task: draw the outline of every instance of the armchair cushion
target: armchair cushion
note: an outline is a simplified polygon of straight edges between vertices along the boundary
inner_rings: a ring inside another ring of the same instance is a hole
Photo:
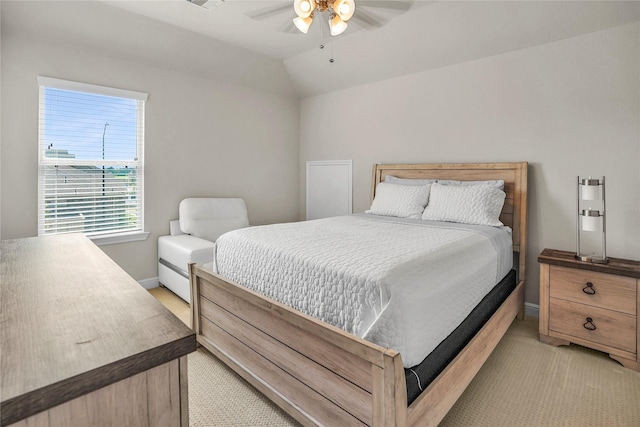
[[[188,198],[181,201],[179,207],[180,229],[184,233],[210,241],[215,242],[219,236],[229,231],[249,226],[246,204],[242,198]]]
[[[180,230],[180,221],[178,220],[171,220],[169,224],[170,226],[170,235],[173,236],[185,234]]]
[[[189,263],[203,264],[213,260],[215,243],[213,242],[189,235],[184,234],[175,236],[161,236],[158,240],[158,254],[159,258],[166,260],[187,274],[187,268]]]

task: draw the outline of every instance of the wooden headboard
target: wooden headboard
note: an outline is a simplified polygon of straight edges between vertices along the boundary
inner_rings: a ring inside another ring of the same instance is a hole
[[[384,181],[385,177],[389,175],[401,178],[421,179],[486,180],[504,180],[506,197],[500,218],[504,224],[512,228],[513,250],[519,253],[519,278],[524,281],[526,240],[527,212],[527,162],[517,162],[513,163],[488,163],[464,164],[374,164],[371,194],[371,201],[373,201],[377,184]]]

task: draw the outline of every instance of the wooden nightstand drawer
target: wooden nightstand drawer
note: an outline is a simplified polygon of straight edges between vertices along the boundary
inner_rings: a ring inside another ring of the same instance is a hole
[[[541,341],[555,346],[573,343],[585,346],[608,353],[614,359],[631,369],[640,371],[640,282],[640,261],[609,257],[607,263],[600,264],[587,262],[576,259],[575,252],[563,251],[552,249],[544,249],[538,258],[540,265],[540,309],[539,328]]]
[[[551,298],[549,308],[549,330],[607,346],[634,353],[636,352],[636,317],[628,314],[559,299]]]
[[[597,272],[557,266],[550,266],[549,276],[550,284],[550,297],[562,299],[604,308],[626,313],[636,316],[636,280],[632,278]]]

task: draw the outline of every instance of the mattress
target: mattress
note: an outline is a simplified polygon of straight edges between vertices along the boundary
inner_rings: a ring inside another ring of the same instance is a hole
[[[410,368],[405,368],[405,377],[407,388],[407,400],[409,406],[453,360],[480,330],[513,291],[517,284],[515,270],[511,270],[480,302],[457,328],[430,353],[420,364]]]
[[[226,233],[217,240],[213,269],[221,276],[369,341],[400,352],[406,368],[417,365],[460,324],[480,301],[512,267],[511,233],[509,227],[489,227],[358,214],[310,221],[253,227]]]

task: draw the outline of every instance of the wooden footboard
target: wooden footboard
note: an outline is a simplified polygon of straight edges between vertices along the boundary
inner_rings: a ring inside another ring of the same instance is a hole
[[[192,306],[193,326],[200,343],[260,391],[299,421],[306,425],[347,426],[376,426],[437,425],[462,393],[495,347],[522,305],[523,283],[519,284],[514,292],[468,346],[411,406],[407,407],[406,386],[401,357],[396,351],[375,345],[221,278],[207,270],[193,264],[190,268],[192,295],[197,295]]]
[[[348,426],[355,425],[400,426],[405,424],[407,401],[402,361],[398,353],[357,338],[277,302],[261,296],[247,289],[228,282],[197,265],[190,265],[190,271],[193,297],[192,312],[193,326],[199,342],[259,390],[303,424]]]

